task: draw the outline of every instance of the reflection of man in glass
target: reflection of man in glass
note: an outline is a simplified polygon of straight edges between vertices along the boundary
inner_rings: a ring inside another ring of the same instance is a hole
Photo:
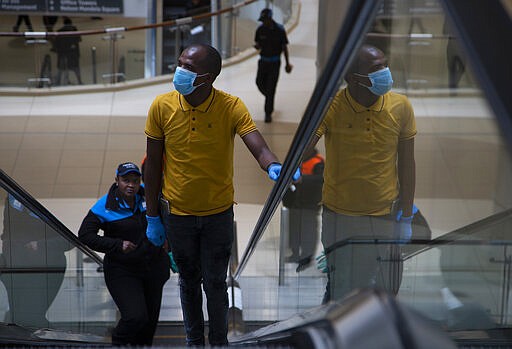
[[[327,258],[330,275],[330,293],[333,298],[338,299],[357,287],[379,287],[394,293],[398,291],[401,275],[401,263],[392,261],[399,257],[398,249],[387,244],[374,244],[373,239],[410,239],[415,180],[414,139],[416,129],[413,108],[406,97],[389,91],[393,82],[384,53],[373,46],[363,45],[345,77],[348,86],[337,93],[326,115],[313,140],[315,145],[321,136],[325,136],[326,159],[323,190],[322,241],[327,253]],[[368,244],[353,244],[337,248],[334,244],[346,239],[367,239],[371,239]],[[397,223],[397,214],[400,209],[401,214]]]
[[[0,278],[7,290],[9,305],[9,311],[3,321],[20,325],[39,327],[49,327],[46,313],[56,296],[62,284],[66,267],[66,257],[64,253],[72,247],[69,242],[49,227],[15,198],[9,194],[5,201],[4,214],[4,224],[2,238],[2,254],[0,260],[1,273]],[[5,269],[10,269],[7,273]]]

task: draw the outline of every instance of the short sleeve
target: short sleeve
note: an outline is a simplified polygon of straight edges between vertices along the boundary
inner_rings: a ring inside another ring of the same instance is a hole
[[[245,104],[237,97],[234,107],[234,114],[236,118],[235,123],[235,131],[242,139],[246,135],[258,129],[257,128]]]
[[[402,104],[402,109],[400,117],[400,140],[406,140],[414,138],[417,133],[414,112],[411,104],[409,100],[404,96],[404,101]]]
[[[327,129],[325,116],[320,125],[315,132],[315,135],[320,138],[324,135],[325,135]]]
[[[145,128],[145,133],[147,137],[157,140],[161,140],[165,137],[161,125],[161,107],[160,102],[161,98],[159,95],[153,102],[150,107],[146,121]]]
[[[343,90],[339,90],[336,94],[332,100],[322,121],[315,133],[319,138],[326,134],[328,129],[327,124],[328,126],[329,120],[333,119],[339,112],[341,100],[343,98],[342,94]]]

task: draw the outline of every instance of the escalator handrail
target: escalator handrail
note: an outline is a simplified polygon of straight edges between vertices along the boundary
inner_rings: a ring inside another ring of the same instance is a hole
[[[445,234],[432,240],[426,240],[425,243],[426,246],[411,253],[403,256],[404,260],[409,259],[419,254],[443,244],[461,244],[460,240],[461,240],[463,236],[469,236],[478,233],[485,227],[512,216],[512,209],[508,209],[475,222]],[[507,246],[512,243],[512,240],[464,240],[467,241],[474,241],[476,245],[477,241],[479,241],[483,244],[488,245],[500,245]],[[422,240],[413,240],[410,242],[422,244]]]
[[[100,266],[103,265],[103,260],[99,255],[80,241],[76,235],[71,232],[68,228],[37,200],[30,194],[26,191],[16,182],[1,169],[0,170],[0,186],[5,189],[8,193],[12,195],[28,209],[39,217],[43,221],[74,246],[78,248]]]
[[[479,232],[490,225],[498,222],[504,219],[512,217],[512,208],[508,210],[498,213],[450,232],[434,239],[416,239],[408,240],[377,238],[349,238],[340,240],[324,249],[326,255],[334,251],[349,245],[423,245],[425,246],[410,253],[404,254],[401,257],[402,260],[410,259],[429,250],[443,245],[470,246],[512,246],[512,240],[492,239],[479,239],[463,240],[464,237],[470,236]]]
[[[247,264],[274,213],[282,199],[296,169],[299,165],[303,152],[312,140],[315,131],[320,124],[332,98],[339,88],[339,83],[348,68],[348,64],[371,24],[374,14],[378,11],[380,0],[368,0],[364,1],[352,1],[328,61],[317,82],[286,157],[279,177],[264,205],[262,212],[258,220],[233,278],[237,280]]]

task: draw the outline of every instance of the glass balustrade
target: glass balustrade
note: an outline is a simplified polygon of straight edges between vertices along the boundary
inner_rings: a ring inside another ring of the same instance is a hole
[[[2,71],[0,78],[0,87],[25,87],[34,88],[85,85],[98,85],[102,86],[135,80],[141,80],[174,72],[179,54],[186,46],[196,43],[208,43],[218,48],[225,60],[245,52],[243,56],[254,54],[254,32],[259,24],[257,20],[260,10],[266,6],[265,0],[255,1],[243,6],[234,6],[241,2],[234,0],[218,1],[218,8],[212,10],[210,5],[191,9],[184,6],[164,6],[158,22],[150,28],[138,28],[147,25],[145,18],[124,17],[71,17],[72,25],[84,35],[66,37],[55,35],[51,32],[47,35],[21,33],[30,30],[21,24],[16,33],[11,28],[18,16],[7,14],[0,14],[0,32],[5,32],[0,37],[0,45],[7,48],[10,53],[0,56]],[[298,5],[289,0],[273,1],[274,18],[280,23],[291,26],[292,7]],[[59,47],[74,39],[78,39],[79,54],[68,63]],[[32,30],[36,32],[45,32],[43,16],[31,15]],[[59,17],[53,31],[58,32],[62,27],[63,17]],[[179,18],[192,17],[191,21],[176,22]],[[80,80],[75,73],[80,72]],[[164,22],[169,25],[157,25]]]
[[[372,236],[351,238],[351,232],[335,231],[341,238],[329,246],[322,245],[322,214],[290,214],[290,209],[283,201],[272,217],[239,278],[244,294],[244,304],[263,303],[268,306],[243,312],[245,318],[271,321],[275,319],[282,320],[326,302],[327,290],[336,291],[329,299],[337,302],[356,288],[381,286],[395,293],[398,300],[413,308],[445,330],[451,332],[508,328],[510,321],[510,260],[511,226],[512,160],[494,115],[471,73],[472,69],[457,45],[457,38],[450,29],[442,7],[437,1],[403,1],[385,1],[369,31],[366,39],[387,53],[394,80],[394,90],[409,97],[416,115],[417,133],[415,140],[416,183],[415,204],[419,209],[412,226],[412,240],[393,240]],[[314,240],[314,255],[293,257],[293,245],[298,243],[306,251]],[[321,154],[326,154],[322,138],[318,145]],[[318,221],[317,230],[311,229],[311,218]],[[346,87],[345,81],[339,81],[339,89]],[[310,222],[301,222],[309,215]]]

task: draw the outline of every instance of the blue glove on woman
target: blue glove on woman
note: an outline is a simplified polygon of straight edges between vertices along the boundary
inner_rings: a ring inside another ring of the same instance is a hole
[[[267,169],[268,175],[271,180],[275,181],[279,178],[282,167],[282,165],[278,163],[271,163],[268,167]],[[300,168],[297,168],[297,169],[293,176],[293,181],[297,181],[301,176]]]
[[[147,222],[147,226],[146,235],[148,239],[153,245],[158,246],[162,246],[164,243],[166,235],[165,230],[160,217],[158,216],[155,217],[146,215]]]

